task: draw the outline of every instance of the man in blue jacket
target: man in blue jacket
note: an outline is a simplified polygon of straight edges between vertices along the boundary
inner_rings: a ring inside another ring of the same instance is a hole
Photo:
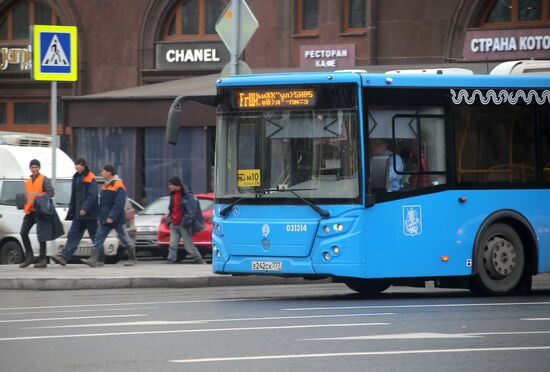
[[[108,163],[103,166],[101,175],[106,181],[101,191],[98,218],[100,225],[95,235],[94,244],[94,248],[92,248],[90,259],[83,259],[80,261],[92,267],[100,266],[102,262],[97,259],[103,255],[105,239],[112,229],[116,231],[119,239],[127,250],[128,254],[128,260],[124,266],[131,266],[137,263],[135,247],[126,230],[126,219],[125,204],[127,195],[125,186],[120,178],[116,174],[116,170],[113,164]]]
[[[86,159],[82,158],[75,159],[75,168],[76,172],[73,176],[70,203],[66,218],[64,219],[73,221],[69,230],[66,244],[61,254],[50,257],[54,262],[63,266],[71,259],[80,242],[85,231],[87,230],[90,238],[93,242],[98,226],[97,220],[98,206],[98,187],[95,174],[91,172],[87,165]]]

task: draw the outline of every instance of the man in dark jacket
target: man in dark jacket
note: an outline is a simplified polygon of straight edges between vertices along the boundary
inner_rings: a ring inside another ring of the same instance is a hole
[[[124,208],[126,200],[126,189],[121,179],[116,176],[116,170],[114,165],[108,163],[103,166],[101,175],[106,181],[101,191],[98,218],[100,224],[98,230],[95,235],[94,246],[89,259],[83,259],[80,261],[92,267],[102,265],[98,258],[103,255],[105,239],[112,229],[116,231],[119,239],[127,250],[129,259],[124,266],[131,266],[137,263],[135,247],[126,230],[126,213]]]
[[[90,238],[93,242],[98,226],[97,220],[98,206],[98,187],[95,174],[91,172],[87,165],[86,159],[82,158],[75,159],[75,173],[72,180],[72,188],[69,208],[67,213],[66,220],[72,220],[71,228],[68,233],[67,242],[61,254],[50,257],[53,261],[63,266],[71,259],[80,242],[85,231],[87,230]]]
[[[197,248],[192,241],[192,224],[194,223],[195,217],[190,211],[187,205],[188,204],[189,190],[187,186],[183,184],[179,177],[174,176],[169,179],[168,186],[171,192],[170,196],[169,211],[167,221],[170,226],[170,241],[169,252],[167,257],[168,263],[173,263],[177,262],[177,251],[180,239],[184,241],[184,248],[188,254],[192,255],[196,263],[205,264],[204,260]]]

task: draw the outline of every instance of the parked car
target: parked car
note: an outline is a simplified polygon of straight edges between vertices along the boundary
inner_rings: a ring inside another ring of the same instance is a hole
[[[212,249],[212,222],[214,207],[214,193],[207,193],[203,194],[195,194],[195,195],[199,201],[205,223],[205,230],[193,235],[192,239],[194,243],[200,251],[203,256],[211,255]],[[158,244],[166,256],[170,242],[170,228],[166,220],[168,213],[165,213],[158,228]],[[183,248],[183,242],[180,240],[178,252],[178,260],[184,259],[186,252]],[[168,208],[168,203],[166,206],[166,211]],[[169,203],[169,197],[167,197],[168,201]]]
[[[161,197],[150,204],[146,207],[138,211],[134,219],[136,235],[135,234],[136,251],[139,252],[148,252],[147,251],[153,255],[163,255],[163,252],[157,243],[157,236],[159,224],[162,217],[168,209],[169,201],[169,197]]]

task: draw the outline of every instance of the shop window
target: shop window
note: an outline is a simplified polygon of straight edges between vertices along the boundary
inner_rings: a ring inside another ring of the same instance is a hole
[[[7,122],[7,104],[4,102],[0,102],[0,125],[2,124],[6,124]]]
[[[526,25],[546,25],[550,24],[550,0],[494,0],[489,2],[482,19],[481,26],[488,28],[498,26],[510,26],[510,27]]]
[[[297,0],[297,34],[318,34],[319,30],[319,0]]]
[[[183,0],[178,3],[172,12],[168,17],[164,39],[173,40],[184,39],[210,39],[218,37],[215,30],[215,24],[221,15],[229,0]]]
[[[49,102],[14,102],[14,124],[47,124],[49,121]]]
[[[55,25],[60,24],[57,16],[49,6],[41,2],[33,0],[16,2],[12,7],[7,10],[0,18],[0,40],[3,40],[28,42],[30,33],[29,26],[34,24],[51,25]]]
[[[366,0],[345,0],[343,8],[343,18],[344,32],[365,31],[366,27]]]

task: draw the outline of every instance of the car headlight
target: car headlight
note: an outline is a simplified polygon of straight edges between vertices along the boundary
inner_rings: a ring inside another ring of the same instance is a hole
[[[156,227],[154,226],[137,226],[136,229],[137,232],[154,232],[156,231]]]

